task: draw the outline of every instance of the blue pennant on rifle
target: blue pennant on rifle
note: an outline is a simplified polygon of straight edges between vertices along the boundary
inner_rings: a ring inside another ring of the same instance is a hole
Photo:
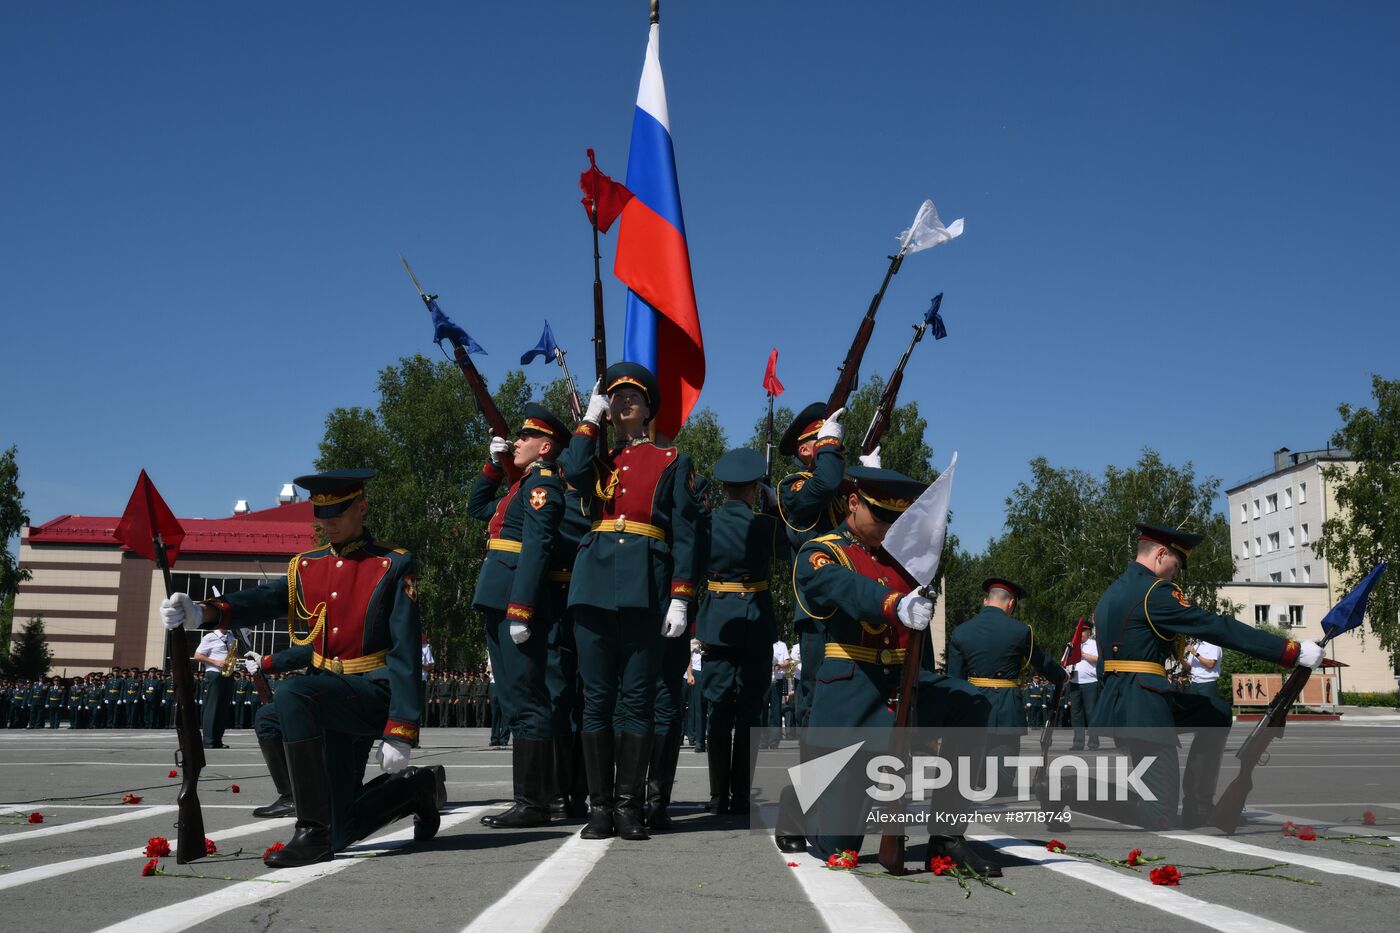
[[[444,339],[451,339],[462,346],[469,355],[474,353],[486,355],[487,351],[446,315],[440,308],[434,298],[428,298],[428,304],[434,326],[434,335],[433,340],[440,345]]]
[[[931,327],[934,338],[939,341],[947,336],[946,328],[940,314],[940,310],[943,294],[939,293],[932,300],[930,308],[925,316],[925,324]]]
[[[1322,621],[1323,633],[1329,638],[1346,632],[1360,625],[1364,619],[1371,591],[1385,571],[1387,564],[1383,562],[1372,569],[1359,585],[1346,594],[1327,614]]]
[[[539,357],[543,357],[547,363],[555,360],[558,348],[547,319],[544,324],[544,329],[539,344],[521,356],[521,364],[525,366]]]

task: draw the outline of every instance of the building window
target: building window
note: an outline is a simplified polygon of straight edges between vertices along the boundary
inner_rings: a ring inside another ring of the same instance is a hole
[[[1243,502],[1240,504],[1240,521],[1243,523],[1248,521],[1248,504]]]
[[[1282,583],[1282,572],[1274,572],[1270,574],[1270,581],[1276,583]]]
[[[1290,568],[1288,572],[1289,574],[1289,583],[1297,583],[1297,572],[1296,568]]]
[[[1299,504],[1307,503],[1307,490],[1305,482],[1300,482],[1298,488],[1298,500]]]
[[[1256,556],[1262,555],[1264,552],[1263,546],[1261,538],[1256,537],[1255,542],[1255,552]]]
[[[260,579],[216,576],[204,576],[192,573],[173,573],[172,582],[176,591],[188,593],[196,601],[255,587],[265,581]],[[277,617],[263,620],[250,627],[250,641],[254,649],[261,654],[272,654],[291,646],[287,630],[286,613],[282,612]]]
[[[1305,523],[1301,525],[1301,544],[1306,545],[1310,544],[1309,529],[1308,524]]]
[[[1253,518],[1258,519],[1260,516],[1260,499],[1254,499],[1252,512]]]
[[[1283,492],[1283,508],[1288,509],[1292,507],[1292,487],[1286,487]]]
[[[1303,583],[1311,583],[1311,570],[1310,565],[1304,565],[1303,570]]]
[[[1304,611],[1304,605],[1290,605],[1288,612],[1288,620],[1290,627],[1302,627],[1304,623],[1303,615]]]
[[[1271,494],[1266,497],[1265,504],[1265,510],[1266,514],[1272,514],[1278,510],[1278,498],[1277,494]]]
[[[1268,535],[1268,551],[1271,553],[1277,551],[1280,546],[1280,532],[1273,532]]]
[[[1256,604],[1255,609],[1255,624],[1267,624],[1269,621],[1269,614],[1270,606],[1267,604]]]
[[[1290,548],[1295,546],[1294,530],[1291,525],[1287,530],[1287,543]]]
[[[1247,539],[1242,542],[1241,549],[1241,557],[1247,559],[1250,555],[1248,539]]]

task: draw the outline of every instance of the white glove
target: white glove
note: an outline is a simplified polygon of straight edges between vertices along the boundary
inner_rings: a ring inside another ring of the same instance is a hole
[[[869,455],[860,455],[858,459],[861,465],[865,467],[876,468],[881,468],[880,446],[877,446]]]
[[[688,624],[687,615],[687,604],[685,600],[677,598],[672,598],[663,624],[662,631],[663,636],[667,638],[674,638],[679,637],[685,633]]]
[[[261,668],[261,657],[257,652],[251,651],[245,652],[243,665],[247,673],[251,675],[256,674]]]
[[[832,437],[836,439],[838,443],[844,440],[844,427],[839,423],[839,419],[844,415],[846,409],[842,407],[831,413],[824,421],[817,434],[817,440]]]
[[[404,770],[408,765],[410,759],[411,749],[409,745],[398,740],[386,738],[382,740],[376,751],[376,759],[384,773],[395,774]]]
[[[593,388],[585,415],[583,420],[599,426],[610,408],[607,397],[601,393],[601,379],[599,379]]]
[[[489,447],[489,454],[491,462],[495,464],[500,465],[510,451],[512,445],[502,437],[492,436]]]
[[[917,631],[927,629],[930,623],[933,613],[933,601],[917,593],[910,593],[901,598],[897,606],[897,614],[899,619],[907,628]]]
[[[203,620],[203,610],[186,593],[177,593],[161,602],[160,615],[166,630],[173,630],[183,626],[197,630]]]
[[[1302,641],[1299,646],[1298,665],[1312,669],[1319,667],[1325,658],[1325,650],[1313,641]]]
[[[518,645],[523,643],[529,639],[531,633],[527,624],[522,621],[511,621],[509,628],[509,635],[513,642]]]

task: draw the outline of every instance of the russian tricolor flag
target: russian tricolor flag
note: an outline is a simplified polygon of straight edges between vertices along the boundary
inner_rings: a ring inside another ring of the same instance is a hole
[[[614,272],[628,287],[623,358],[646,366],[657,378],[662,399],[661,411],[653,413],[656,432],[673,438],[699,398],[705,375],[705,358],[681,206],[663,79],[659,58],[659,25],[652,24],[638,93],[625,186],[635,195],[622,211]]]

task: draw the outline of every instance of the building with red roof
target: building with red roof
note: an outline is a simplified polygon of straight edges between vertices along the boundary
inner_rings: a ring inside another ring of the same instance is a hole
[[[52,673],[71,676],[117,668],[164,668],[165,635],[156,610],[165,595],[162,576],[153,563],[125,549],[113,536],[119,518],[66,515],[21,530],[20,567],[30,570],[31,578],[19,586],[14,605],[15,636],[30,617],[42,617],[53,660]],[[175,587],[199,599],[252,586],[285,573],[289,558],[317,546],[311,503],[298,500],[288,489],[277,507],[250,511],[241,502],[239,514],[217,519],[179,519],[186,533],[173,574]],[[265,620],[253,629],[254,648],[267,652],[287,645],[286,617]]]

